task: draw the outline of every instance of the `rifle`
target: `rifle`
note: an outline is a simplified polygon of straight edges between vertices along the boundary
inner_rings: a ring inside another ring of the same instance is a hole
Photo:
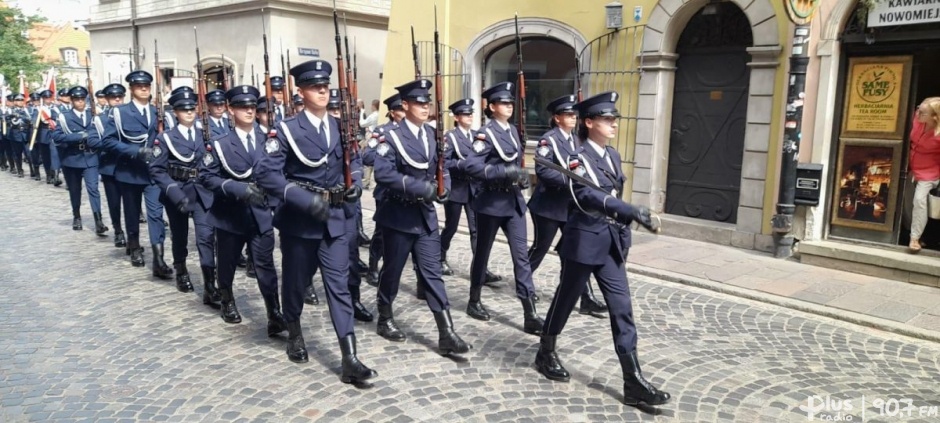
[[[95,92],[93,86],[93,82],[91,78],[90,71],[90,55],[86,53],[86,78],[87,88],[91,98],[90,104],[90,108],[92,116],[97,116],[96,101]],[[42,99],[40,99],[40,103],[42,106]]]
[[[414,29],[411,25],[411,38],[413,58],[415,71],[415,80],[421,79],[420,62],[419,64],[418,48],[415,40]]]
[[[254,66],[252,63],[251,68],[251,84],[252,86],[256,86],[256,74],[254,71]]]
[[[211,135],[209,124],[208,107],[206,100],[207,88],[205,82],[205,76],[198,43],[198,33],[194,25],[194,39],[197,62],[197,77],[196,81],[198,85],[196,90],[197,100],[197,107],[202,127],[202,132],[204,143],[207,147],[210,141]],[[225,64],[223,58],[223,71]]]
[[[222,59],[222,69],[223,77],[222,86],[223,90],[227,92],[229,88],[230,84],[229,83],[229,75],[228,75],[226,62],[224,54],[221,55]]]
[[[157,104],[157,134],[164,132],[164,117],[163,94],[161,84],[162,76],[159,65],[157,45],[157,41],[155,38],[154,42],[155,46],[154,53],[154,66],[156,81],[156,89],[157,93],[154,97]]]
[[[437,186],[437,193],[438,197],[442,197],[445,191],[444,180],[444,136],[443,129],[444,123],[442,109],[442,83],[439,33],[437,25],[437,10],[435,6],[434,54],[435,68],[435,100],[437,120],[435,127],[435,133],[437,148],[437,168],[436,172]]]
[[[343,150],[343,166],[345,189],[349,189],[353,186],[351,171],[350,133],[348,132],[351,128],[349,120],[347,84],[343,59],[342,54],[341,39],[336,8],[336,1],[333,0],[333,16],[335,35],[335,41],[337,56],[336,60],[339,83],[340,101],[341,105],[340,110],[340,143]]]
[[[284,84],[281,90],[283,99],[284,114],[286,118],[287,117],[292,116],[290,112],[292,108],[288,107],[288,104],[290,104],[290,98],[289,89],[287,83],[287,71],[285,65],[285,58],[282,52],[280,56],[281,62],[281,74]],[[281,52],[283,50],[283,42],[281,38],[280,43]]]
[[[515,16],[515,41],[518,66],[517,88],[518,90],[517,101],[519,102],[517,124],[520,140],[520,152],[521,158],[520,163],[520,167],[525,169],[525,158],[526,142],[527,138],[525,125],[526,111],[526,105],[525,80],[523,68],[523,60],[521,48],[521,40],[518,23],[518,13]]]
[[[361,112],[358,107],[358,99],[355,94],[356,89],[351,67],[350,52],[348,40],[348,27],[346,23],[346,16],[344,12],[344,36],[346,60],[346,69],[347,95],[350,99],[347,103],[348,111],[350,118],[351,131],[352,139],[356,140],[353,146],[353,150],[357,150],[362,137],[360,129],[359,120],[361,116]]]
[[[357,99],[357,107],[358,105],[358,98],[359,100],[358,91],[358,87],[357,64],[357,49],[356,40],[354,36],[353,53],[353,59],[352,63],[353,69],[352,97]]]
[[[264,70],[265,95],[267,99],[267,107],[266,113],[268,125],[268,137],[272,138],[277,135],[274,126],[274,114],[273,110],[275,102],[271,83],[271,79],[266,31],[262,8],[263,45],[264,52],[263,57],[265,70]]]
[[[294,88],[292,80],[293,76],[289,74],[286,77],[285,83],[287,87],[289,95],[285,95],[284,104],[285,102],[285,112],[286,110],[289,117],[295,115],[294,110],[293,98]],[[287,52],[287,69],[291,69],[290,58],[290,54],[288,49]]]
[[[576,52],[575,56],[576,70],[576,87],[577,101],[580,103],[582,100],[582,90],[581,73],[580,58]],[[574,40],[572,45],[576,45],[576,40]]]

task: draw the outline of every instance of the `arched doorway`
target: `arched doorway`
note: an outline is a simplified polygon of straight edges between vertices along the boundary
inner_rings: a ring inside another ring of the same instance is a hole
[[[709,3],[693,16],[681,34],[676,48],[677,58],[669,148],[665,213],[736,224],[740,194],[750,76],[748,47],[753,44],[751,26],[746,15],[734,2]]]
[[[550,101],[558,97],[575,92],[575,80],[577,69],[576,53],[571,45],[553,38],[543,37],[529,37],[521,40],[524,69],[527,113],[526,118],[526,127],[527,135],[530,139],[538,137],[549,129],[549,115],[544,109]],[[518,65],[515,42],[511,41],[498,46],[486,54],[484,58],[483,89],[501,81],[517,81]],[[515,113],[512,119],[514,125],[517,116]]]
[[[230,65],[226,66],[224,70],[221,64],[214,64],[204,69],[204,73],[208,91],[234,86],[235,77],[234,72],[234,67]]]

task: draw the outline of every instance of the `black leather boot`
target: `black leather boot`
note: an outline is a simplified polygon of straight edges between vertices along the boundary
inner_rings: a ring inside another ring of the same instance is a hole
[[[185,293],[194,291],[190,276],[186,267],[184,263],[174,264],[176,275],[176,283],[177,289],[181,292]]]
[[[152,264],[152,272],[155,277],[166,280],[170,279],[173,274],[173,269],[166,264],[164,260],[164,245],[162,244],[152,244],[152,251],[153,255]]]
[[[475,319],[485,321],[489,321],[491,317],[490,315],[481,302],[481,295],[482,287],[475,287],[471,286],[470,291],[470,297],[466,311],[469,316]]]
[[[568,382],[570,379],[570,373],[565,369],[557,355],[555,350],[556,346],[556,336],[552,336],[542,335],[540,341],[540,346],[536,356],[535,363],[538,371],[550,380]]]
[[[72,229],[76,231],[81,231],[83,228],[82,221],[80,216],[75,215],[74,217],[73,215],[73,220]]]
[[[485,273],[485,277],[484,284],[493,284],[502,281],[502,276],[494,274],[488,269],[486,269]]]
[[[423,278],[419,274],[417,278],[416,289],[416,298],[423,301],[426,300],[426,283]]]
[[[97,213],[93,213],[94,218],[95,222],[95,234],[99,236],[105,236],[105,234],[109,229],[103,222],[102,214],[99,212]]]
[[[203,303],[214,308],[221,308],[221,295],[216,285],[216,268],[203,266],[201,268],[203,277],[204,285]]]
[[[237,309],[234,299],[232,289],[220,288],[221,302],[221,316],[226,323],[240,323],[242,319]]]
[[[127,244],[124,232],[116,227],[116,231],[114,235],[114,246],[117,248],[126,248]]]
[[[255,267],[253,261],[249,260],[246,265],[246,275],[250,278],[257,278],[257,275]]]
[[[441,262],[442,274],[442,275],[447,276],[451,276],[455,274],[455,273],[447,261],[446,256],[442,256]]]
[[[137,267],[144,267],[145,263],[144,254],[144,248],[137,246],[129,246],[128,250],[130,254],[132,266]]]
[[[289,360],[295,363],[304,363],[308,362],[308,355],[302,333],[302,332],[299,320],[292,322],[287,322],[286,324],[288,332],[288,342],[286,351]]]
[[[524,332],[530,334],[539,335],[542,333],[542,329],[544,322],[537,312],[535,305],[535,301],[532,296],[521,301],[524,312]]]
[[[47,173],[45,178],[46,184],[52,184],[52,175],[48,173]]]
[[[264,301],[268,319],[267,328],[267,335],[270,337],[275,337],[280,333],[288,329],[287,324],[284,319],[277,296],[275,294],[273,298],[265,298]]]
[[[370,322],[374,320],[374,316],[360,301],[360,286],[349,286],[349,289],[352,301],[354,312],[354,318],[359,321],[366,322]]]
[[[60,177],[59,176],[59,172],[57,169],[53,178],[53,183],[54,187],[58,187],[62,185],[62,181]]]
[[[358,236],[357,238],[358,246],[363,247],[371,245],[371,238],[364,232],[363,228],[362,219],[360,214],[357,224],[358,230]]]
[[[379,277],[379,273],[376,265],[374,266],[370,266],[365,276],[365,280],[367,284],[374,287],[378,287]]]
[[[671,397],[669,393],[659,390],[647,381],[642,374],[635,349],[631,353],[624,355],[618,355],[623,371],[624,385],[624,403],[628,405],[635,405],[644,404],[653,406],[667,403]]]
[[[377,372],[367,367],[358,360],[356,348],[356,339],[354,334],[350,334],[340,339],[340,346],[342,354],[342,367],[341,382],[353,384],[363,382],[378,376]]]
[[[579,313],[583,315],[589,315],[594,317],[603,318],[604,314],[607,310],[607,306],[599,301],[595,296],[589,280],[585,286],[585,291],[582,293],[580,301]]]
[[[304,303],[310,305],[319,305],[319,300],[313,285],[313,280],[305,289]]]
[[[441,310],[443,311],[433,313],[437,326],[439,334],[439,350],[442,355],[457,354],[463,354],[469,352],[472,348],[472,346],[460,338],[455,332],[453,328],[453,322],[449,310]]]
[[[390,341],[397,342],[402,342],[406,340],[406,336],[397,326],[394,320],[393,313],[391,305],[380,305],[378,307],[379,316],[377,326],[377,334],[382,337]]]

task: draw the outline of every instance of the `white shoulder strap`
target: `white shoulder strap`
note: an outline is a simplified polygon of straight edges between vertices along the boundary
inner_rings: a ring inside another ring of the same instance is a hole
[[[391,137],[396,150],[401,157],[411,166],[417,169],[426,170],[430,167],[428,162],[422,163],[417,162],[407,154],[404,150],[399,138],[394,130],[392,130],[387,132]]]
[[[188,157],[181,155],[175,148],[167,132],[164,132],[163,137],[170,152],[180,161],[185,163],[189,163],[193,161],[195,157],[195,151]]]
[[[224,155],[224,151],[221,147],[218,141],[214,141],[213,144],[219,156],[220,161],[223,167],[228,173],[236,178],[240,179],[244,179],[249,177],[252,173],[253,168],[252,170],[251,166],[246,172],[240,174],[233,171],[231,167],[228,165]]]
[[[300,150],[297,146],[293,137],[285,121],[281,121],[280,125],[291,148],[298,159],[305,165],[312,168],[317,168],[327,163],[330,153],[325,154],[319,161],[310,161]]]
[[[465,158],[462,154],[460,150],[458,142],[455,135],[453,131],[447,134],[451,141],[456,154],[460,160],[465,160]]]
[[[148,139],[148,134],[144,134],[134,137],[129,136],[124,132],[122,123],[121,110],[120,108],[116,108],[112,110],[113,118],[115,122],[115,125],[122,138],[127,140],[132,143],[137,144],[143,143]]]
[[[68,134],[72,134],[72,132],[67,123],[64,113],[60,113],[58,116],[59,125],[64,133]]]
[[[501,158],[506,162],[511,162],[515,161],[518,156],[518,151],[510,157],[506,155],[504,151],[501,147],[500,143],[490,128],[486,128],[486,132],[491,138],[496,151]],[[510,138],[515,142],[514,137],[513,139],[510,133]]]

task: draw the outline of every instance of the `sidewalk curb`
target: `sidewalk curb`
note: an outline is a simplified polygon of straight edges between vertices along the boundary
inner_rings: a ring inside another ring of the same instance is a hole
[[[940,343],[940,333],[921,329],[893,321],[833,307],[829,307],[801,300],[794,299],[748,289],[687,275],[628,262],[627,271],[668,282],[686,285],[769,304],[834,319],[861,326],[932,342]],[[461,224],[456,232],[469,236],[469,229]],[[496,241],[507,245],[506,240],[497,235]],[[557,256],[556,251],[550,250],[548,254]],[[363,208],[363,212],[367,210],[374,215],[374,210]]]

